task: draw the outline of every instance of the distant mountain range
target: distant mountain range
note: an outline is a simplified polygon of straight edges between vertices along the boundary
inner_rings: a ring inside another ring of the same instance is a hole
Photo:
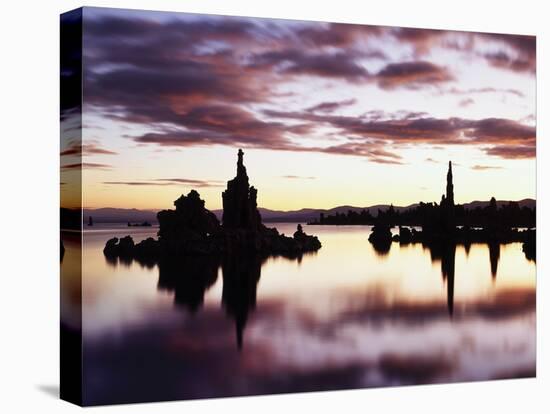
[[[92,216],[94,223],[123,223],[127,222],[136,223],[140,223],[146,221],[153,223],[157,223],[156,215],[158,211],[156,210],[141,210],[133,208],[132,209],[116,208],[100,208],[96,209],[83,209],[83,216],[84,222],[88,222],[88,217]]]
[[[348,210],[359,212],[365,209],[375,216],[378,210],[385,210],[389,208],[390,204],[382,204],[366,207],[344,206],[340,206],[329,209],[304,208],[299,210],[283,211],[259,208],[263,221],[268,222],[307,222],[319,218],[320,213],[327,215],[331,215],[337,213],[347,213]],[[84,209],[83,214],[85,223],[91,215],[95,223],[123,223],[127,222],[136,223],[147,221],[152,223],[156,223],[156,218],[157,210],[148,210],[113,208],[100,208],[96,209]],[[473,201],[464,205],[466,209],[474,209],[478,207],[483,207],[488,205],[490,201]],[[517,202],[521,208],[525,206],[531,208],[535,207],[536,201],[532,199],[524,199]],[[395,211],[401,211],[416,207],[418,203],[405,206],[394,206]],[[212,211],[221,220],[222,215],[222,209]],[[498,200],[497,205],[507,204],[510,201]]]

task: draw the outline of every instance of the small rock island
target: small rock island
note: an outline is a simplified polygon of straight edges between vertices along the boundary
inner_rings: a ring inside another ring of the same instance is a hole
[[[307,235],[299,223],[293,237],[280,234],[276,228],[268,228],[263,224],[257,205],[257,189],[249,184],[249,179],[243,160],[244,152],[239,148],[237,166],[237,175],[227,183],[227,189],[222,193],[223,205],[222,224],[213,212],[206,209],[204,201],[196,190],[191,190],[187,195],[183,195],[174,202],[175,209],[163,210],[157,213],[159,225],[158,239],[148,238],[136,244],[130,236],[108,240],[103,251],[106,256],[112,258],[136,259],[147,262],[156,262],[165,257],[180,255],[186,256],[207,255],[230,255],[234,253],[266,256],[275,255],[290,257],[298,257],[305,253],[320,250],[321,244],[316,236]]]

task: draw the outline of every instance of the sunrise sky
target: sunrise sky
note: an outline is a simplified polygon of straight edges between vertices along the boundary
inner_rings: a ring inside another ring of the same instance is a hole
[[[535,37],[338,24],[92,8],[84,8],[83,41],[84,72],[83,143],[68,139],[61,151],[62,170],[66,175],[77,168],[69,157],[83,153],[83,205],[88,208],[109,207],[167,209],[178,196],[195,187],[211,210],[220,208],[224,184],[236,174],[236,151],[242,147],[251,184],[257,188],[259,206],[283,211],[306,207],[329,208],[341,205],[367,206],[382,203],[406,205],[420,201],[439,201],[444,190],[447,161],[454,162],[455,200],[460,203],[474,200],[535,198],[536,180],[535,149]],[[63,129],[70,125],[71,117],[65,117]]]

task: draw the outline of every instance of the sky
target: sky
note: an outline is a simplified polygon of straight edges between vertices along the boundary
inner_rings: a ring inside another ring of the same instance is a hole
[[[221,192],[236,173],[237,149],[242,148],[251,184],[258,188],[258,205],[272,209],[329,208],[341,205],[366,206],[380,204],[408,205],[420,201],[439,201],[445,189],[447,162],[453,161],[455,201],[461,203],[477,200],[535,198],[536,184],[536,42],[533,36],[462,32],[361,25],[94,8],[83,9],[82,141],[66,139],[61,147],[61,170],[66,176],[79,168],[70,159],[76,154],[82,157],[83,206],[89,208],[110,207],[152,209],[170,208],[175,199],[195,188],[211,210],[221,208]],[[69,109],[62,107],[62,130],[72,123]]]

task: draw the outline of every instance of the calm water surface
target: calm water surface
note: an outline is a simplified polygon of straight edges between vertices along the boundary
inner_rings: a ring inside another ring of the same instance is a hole
[[[394,243],[387,254],[377,253],[368,242],[369,226],[304,226],[307,233],[318,235],[323,245],[322,249],[297,261],[281,258],[237,260],[220,266],[201,259],[182,259],[169,266],[147,266],[136,263],[108,262],[101,251],[107,239],[131,234],[136,242],[156,234],[157,228],[97,227],[84,232],[82,299],[83,314],[85,402],[92,404],[227,396],[479,380],[533,376],[535,372],[535,263],[526,260],[519,243],[491,247],[480,244],[439,252],[424,248],[419,244],[404,246]],[[297,224],[276,224],[280,232],[292,234]],[[70,266],[72,250],[70,239],[62,266]]]

